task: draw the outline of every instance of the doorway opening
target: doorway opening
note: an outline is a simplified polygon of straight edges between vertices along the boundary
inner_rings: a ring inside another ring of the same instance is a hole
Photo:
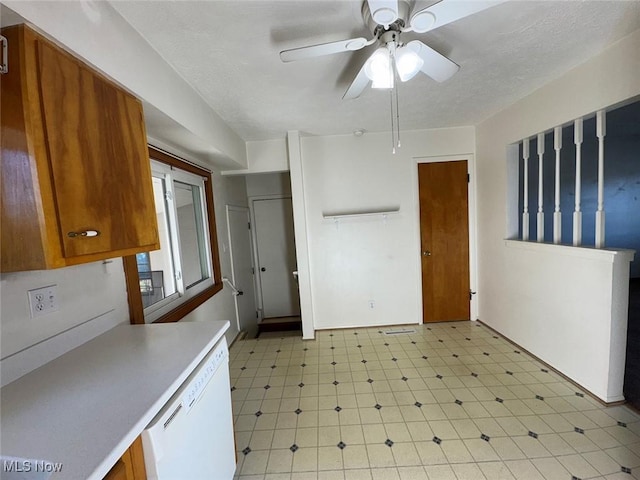
[[[258,305],[258,336],[264,332],[301,330],[300,306],[296,274],[297,274],[292,202],[291,197],[281,195],[251,197],[250,206],[252,214],[252,231],[254,242],[254,254],[256,269],[256,285]]]
[[[290,176],[288,172],[250,175],[246,177],[247,193],[251,219],[251,232],[253,247],[253,261],[255,268],[255,291],[257,323],[257,336],[272,335],[272,332],[295,332],[301,336],[302,327],[297,278],[297,267]]]
[[[281,173],[255,174],[243,176],[246,189],[246,206],[227,205],[227,216],[232,275],[230,281],[234,297],[238,328],[245,338],[256,338],[262,335],[272,336],[274,332],[292,332],[298,336],[302,336],[302,327],[297,280],[297,271],[290,178],[288,171]]]

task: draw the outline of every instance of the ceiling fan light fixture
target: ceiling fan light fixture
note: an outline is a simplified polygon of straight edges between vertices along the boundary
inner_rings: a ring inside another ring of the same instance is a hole
[[[419,33],[424,33],[430,30],[435,23],[436,19],[435,14],[425,10],[421,10],[423,11],[419,11],[412,16],[410,20],[410,25],[414,32]]]
[[[395,57],[396,67],[399,77],[402,82],[405,82],[411,79],[419,72],[425,62],[417,53],[414,44],[413,46],[411,41],[410,43],[397,49]]]
[[[367,76],[372,82],[372,88],[381,89],[392,89],[394,84],[393,79],[393,68],[389,51],[386,47],[379,47],[369,59],[365,65],[365,72]]]

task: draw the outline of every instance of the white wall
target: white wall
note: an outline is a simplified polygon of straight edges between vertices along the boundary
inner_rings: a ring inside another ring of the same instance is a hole
[[[247,196],[249,197],[273,195],[280,195],[291,196],[291,184],[289,172],[282,172],[280,173],[271,173],[252,175],[246,175],[246,182]]]
[[[239,170],[227,170],[222,173],[226,175],[279,172],[289,171],[289,159],[286,140],[282,139],[273,139],[264,141],[252,141],[246,142],[246,146],[247,168]]]
[[[310,267],[309,237],[304,183],[304,174],[300,134],[298,131],[287,131],[287,149],[289,157],[292,199],[292,206],[294,221],[294,230],[297,267],[298,271],[298,285],[300,305],[303,339],[313,339],[315,335],[315,324],[313,310],[313,302]]]
[[[640,95],[640,56],[636,55],[640,47],[640,31],[636,31],[585,63],[477,126],[478,207],[479,315],[482,320],[607,401],[619,400],[622,395],[621,375],[624,367],[624,356],[604,360],[626,341],[626,308],[620,304],[625,298],[618,292],[611,293],[612,281],[620,288],[625,288],[619,278],[625,269],[610,262],[606,267],[598,259],[567,257],[567,249],[558,248],[539,254],[508,248],[503,240],[517,233],[517,190],[514,186],[514,150],[507,145],[581,116]],[[539,277],[540,272],[555,272],[542,282]],[[601,366],[596,368],[590,349],[595,352]],[[609,326],[609,335],[603,335],[603,321]],[[608,365],[604,372],[601,365]]]
[[[390,133],[368,133],[361,137],[350,135],[300,138],[301,150],[300,160],[291,157],[291,162],[301,161],[302,175],[292,176],[294,192],[301,176],[305,207],[313,322],[316,329],[413,323],[421,322],[421,292],[417,158],[471,154],[474,150],[474,129],[470,127],[403,132],[403,145],[394,156],[391,152]],[[323,218],[323,213],[386,209],[399,207],[399,214],[342,219],[337,222]],[[372,300],[375,308],[369,308]]]
[[[119,257],[107,263],[98,262],[56,270],[10,273],[0,274],[0,381],[3,386],[8,383],[118,324],[128,321],[128,308],[122,263]],[[57,284],[59,311],[31,319],[27,290]]]

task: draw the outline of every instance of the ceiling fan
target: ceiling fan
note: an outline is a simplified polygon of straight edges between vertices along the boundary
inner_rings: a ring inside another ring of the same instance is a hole
[[[280,57],[283,62],[289,62],[338,53],[359,50],[376,42],[379,46],[364,63],[344,95],[342,99],[353,99],[360,96],[371,80],[373,88],[393,88],[396,75],[403,82],[411,79],[420,71],[439,82],[444,82],[453,76],[460,68],[456,63],[420,41],[415,39],[404,44],[401,35],[408,32],[425,33],[467,16],[474,14],[505,1],[506,0],[440,0],[426,7],[418,7],[419,0],[364,0],[362,7],[362,14],[364,22],[371,31],[373,37],[368,40],[362,37],[280,51]]]

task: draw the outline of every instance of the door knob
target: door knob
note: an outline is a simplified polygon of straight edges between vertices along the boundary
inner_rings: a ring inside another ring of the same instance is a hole
[[[264,271],[265,273],[266,269],[265,267],[261,267],[261,269],[260,269],[263,273]]]
[[[429,256],[431,256],[431,252],[427,250],[426,250],[422,252],[422,255],[426,257]]]

